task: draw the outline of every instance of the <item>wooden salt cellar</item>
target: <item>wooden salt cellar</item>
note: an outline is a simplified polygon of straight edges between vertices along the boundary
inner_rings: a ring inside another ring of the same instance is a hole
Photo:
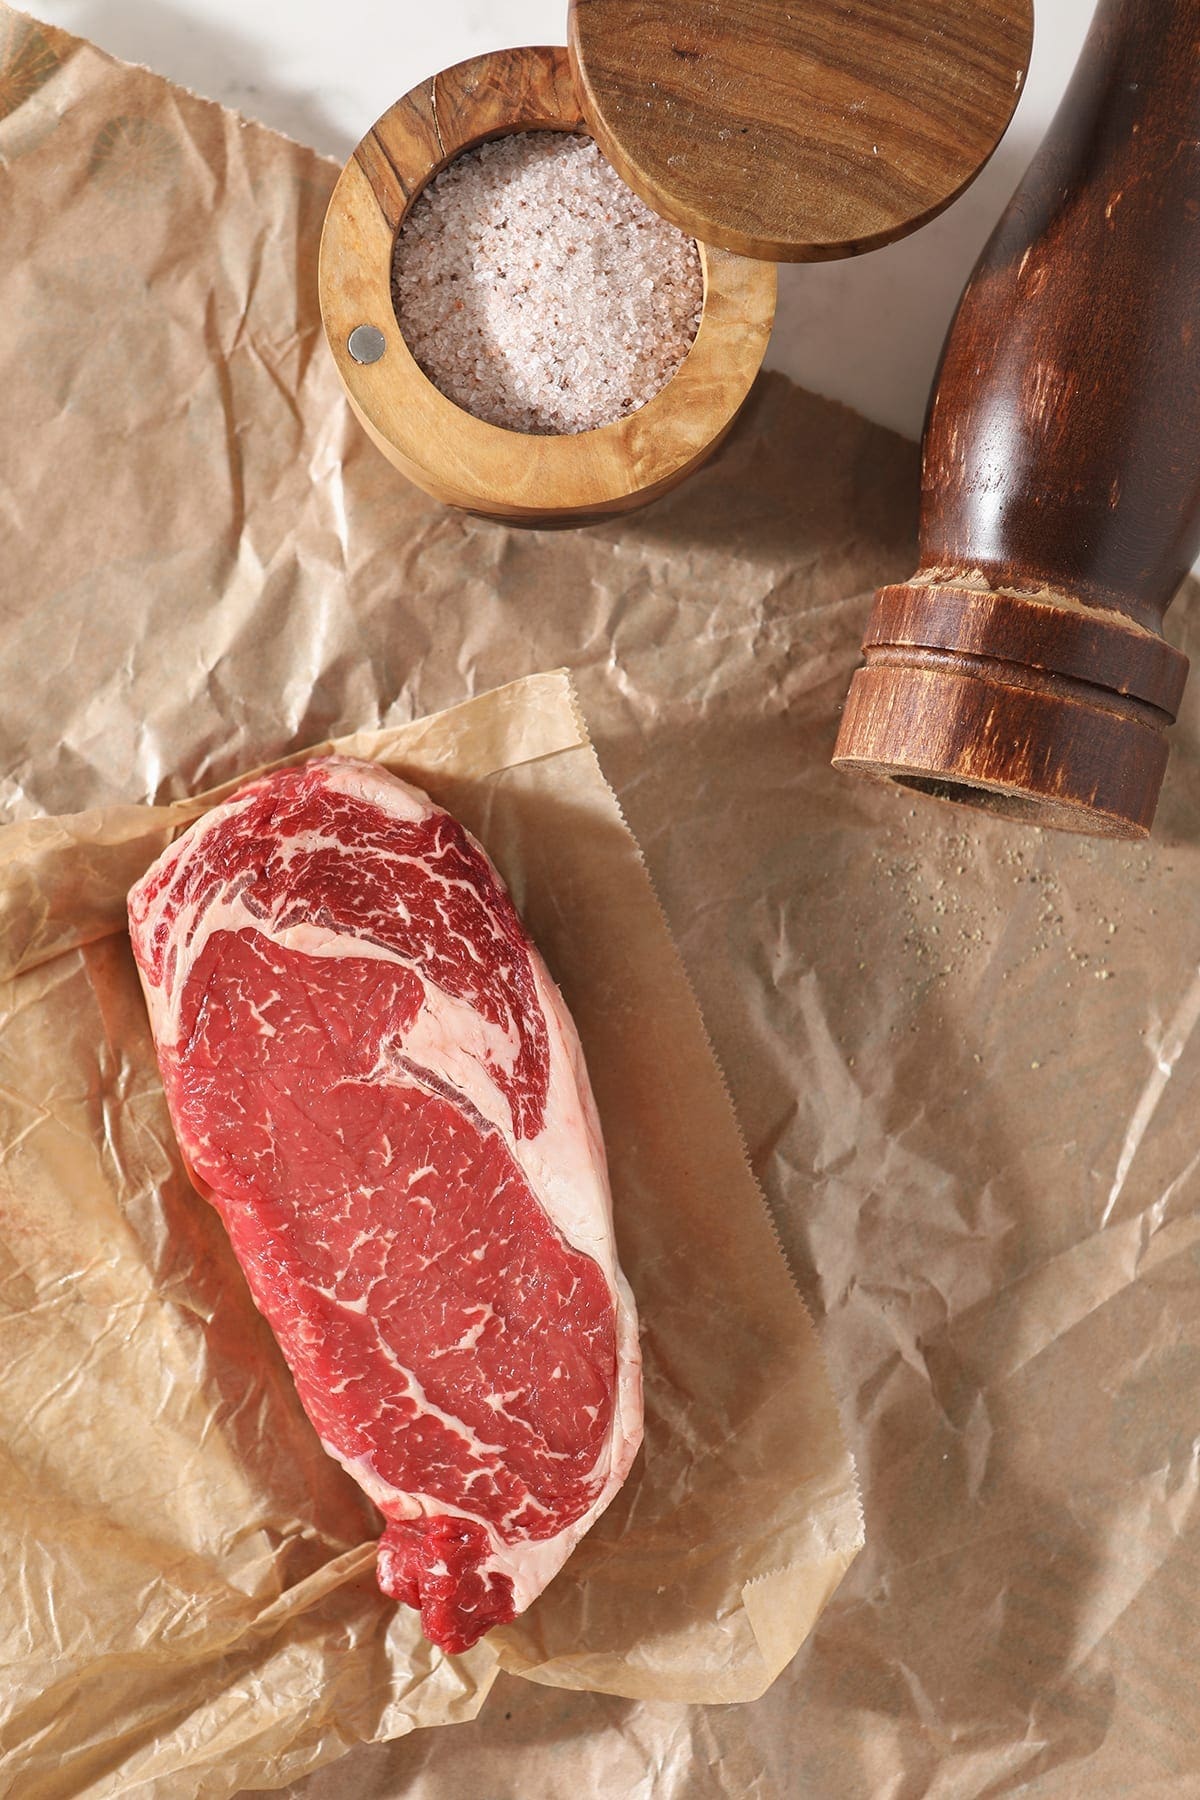
[[[463,150],[507,133],[542,129],[587,132],[565,48],[544,47],[499,52],[462,63],[416,88],[386,112],[354,152],[335,188],[323,231],[319,275],[322,312],[328,339],[353,408],[370,437],[397,468],[435,497],[466,510],[516,522],[570,524],[627,511],[670,489],[717,446],[736,417],[762,362],[773,321],[776,289],[775,267],[700,244],[704,300],[698,334],[677,374],[641,409],[601,428],[572,435],[533,435],[508,430],[475,417],[441,394],[420,369],[400,334],[390,298],[393,246],[403,218],[428,181]],[[359,364],[349,350],[350,335],[363,322],[383,332],[387,350],[375,363]]]
[[[919,569],[908,583],[879,590],[864,642],[865,664],[851,682],[834,764],[1033,823],[1116,837],[1143,837],[1149,832],[1167,760],[1166,729],[1178,713],[1188,661],[1161,637],[1164,613],[1200,546],[1200,336],[1195,315],[1200,282],[1200,0],[1101,0],[1076,73],[1052,127],[971,278],[949,336],[925,431]]]
[[[525,48],[474,59],[425,82],[388,110],[353,153],[333,191],[322,241],[319,281],[325,331],[351,404],[370,437],[399,470],[444,502],[503,520],[541,525],[578,523],[628,511],[667,491],[710,455],[730,428],[763,360],[773,319],[777,260],[813,260],[850,254],[904,234],[950,202],[987,160],[1010,119],[1028,63],[1032,0],[800,0],[571,0],[571,49]],[[703,303],[698,335],[677,372],[643,408],[613,423],[574,435],[524,435],[479,420],[442,395],[422,373],[404,341],[391,301],[394,238],[425,184],[458,154],[490,138],[533,129],[577,130],[593,137],[631,189],[697,239],[703,270]]]

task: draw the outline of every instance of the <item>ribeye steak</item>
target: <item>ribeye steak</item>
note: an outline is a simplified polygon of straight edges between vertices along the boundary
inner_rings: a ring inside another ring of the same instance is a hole
[[[567,1010],[487,856],[462,827],[419,791],[373,766],[328,757],[254,781],[191,826],[131,891],[131,931],[175,1131],[194,1182],[220,1213],[256,1303],[270,1323],[321,1440],[386,1515],[377,1568],[382,1590],[417,1608],[431,1641],[457,1652],[522,1610],[543,1589],[624,1480],[641,1439],[641,1377],[634,1304],[616,1261],[604,1153],[580,1046]]]

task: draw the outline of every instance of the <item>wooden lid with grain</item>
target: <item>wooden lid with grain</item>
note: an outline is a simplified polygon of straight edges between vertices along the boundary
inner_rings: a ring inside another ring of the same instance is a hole
[[[704,242],[765,260],[816,261],[852,255],[904,236],[947,206],[979,174],[1009,124],[1028,66],[1032,40],[1031,0],[570,0],[570,48],[584,111],[597,143],[628,184],[662,215]]]

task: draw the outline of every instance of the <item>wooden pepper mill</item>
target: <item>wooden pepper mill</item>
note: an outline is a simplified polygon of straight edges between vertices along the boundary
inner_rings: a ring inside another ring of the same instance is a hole
[[[1050,131],[973,272],[944,350],[924,437],[919,569],[909,582],[879,590],[841,724],[834,766],[882,776],[918,790],[1042,825],[1118,837],[1143,837],[1150,828],[1168,755],[1165,733],[1182,699],[1188,660],[1160,636],[1164,613],[1200,546],[1200,0],[1101,0],[1078,66]]]

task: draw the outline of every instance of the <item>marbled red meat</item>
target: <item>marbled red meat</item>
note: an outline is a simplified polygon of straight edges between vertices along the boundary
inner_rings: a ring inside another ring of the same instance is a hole
[[[194,1181],[220,1212],[256,1303],[271,1323],[313,1426],[387,1517],[377,1565],[384,1591],[419,1609],[430,1639],[455,1652],[521,1610],[540,1592],[624,1479],[641,1438],[640,1368],[633,1303],[616,1263],[603,1151],[578,1040],[562,1002],[488,858],[460,825],[416,790],[369,765],[324,758],[251,784],[193,825],[130,893],[131,930],[175,1130]]]

